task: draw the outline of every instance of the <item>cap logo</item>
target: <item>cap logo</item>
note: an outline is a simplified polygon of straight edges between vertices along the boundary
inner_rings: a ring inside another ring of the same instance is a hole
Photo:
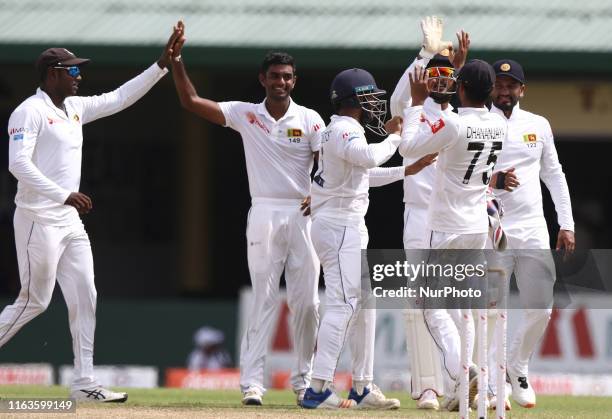
[[[331,99],[336,99],[338,96],[335,90],[333,92],[332,90]]]
[[[510,64],[506,63],[505,63],[500,66],[500,70],[506,72],[510,70],[511,68]]]

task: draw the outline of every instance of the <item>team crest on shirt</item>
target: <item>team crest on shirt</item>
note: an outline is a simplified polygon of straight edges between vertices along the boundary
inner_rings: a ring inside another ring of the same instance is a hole
[[[290,137],[302,137],[303,135],[303,133],[301,129],[297,128],[289,128],[287,131],[287,136]]]
[[[529,133],[531,134],[524,134],[523,136],[523,140],[527,147],[530,148],[536,148],[537,146],[537,135],[533,133]]]
[[[433,123],[428,120],[422,113],[419,121],[427,123],[431,130],[433,134],[437,133],[437,132],[443,128],[444,128],[445,124],[442,118],[438,120],[433,122]]]
[[[523,141],[526,143],[532,143],[537,141],[537,137],[536,134],[524,134],[523,137]]]
[[[80,122],[80,118],[78,114],[74,114],[73,119],[73,120],[77,122],[77,123]]]

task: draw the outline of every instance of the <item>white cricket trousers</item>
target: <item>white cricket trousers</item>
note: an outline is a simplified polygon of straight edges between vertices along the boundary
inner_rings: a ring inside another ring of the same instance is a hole
[[[442,368],[441,364],[442,358],[425,324],[422,306],[419,302],[418,307],[405,310],[404,315],[406,326],[407,349],[410,355],[411,385],[411,395],[413,399],[418,400],[426,390],[432,390],[438,395],[442,395],[444,391]],[[406,250],[406,256],[409,263],[419,264],[427,260],[427,253],[428,243],[426,239],[428,237],[427,218],[428,208],[405,204],[404,217],[403,243]]]
[[[247,221],[247,254],[254,299],[241,344],[240,359],[240,383],[243,393],[250,387],[258,388],[261,392],[265,392],[264,381],[265,357],[272,335],[279,304],[279,290],[281,273],[285,271],[287,302],[290,312],[294,350],[297,359],[292,374],[291,381],[294,391],[309,388],[319,317],[318,281],[320,266],[312,245],[310,234],[311,220],[309,216],[304,216],[300,209],[301,200],[285,199],[253,198]]]
[[[496,252],[494,263],[499,267],[503,268],[506,275],[505,281],[507,285],[513,272],[514,273],[523,310],[509,310],[510,316],[522,312],[523,318],[513,336],[508,348],[507,368],[510,373],[520,376],[528,376],[528,363],[539,342],[544,334],[552,313],[553,291],[556,275],[554,261],[550,252],[549,235],[546,227],[536,228],[510,229],[506,231],[508,242],[508,249],[502,252]],[[488,368],[491,372],[490,383],[491,390],[495,393],[496,389],[495,368]],[[495,365],[495,346],[492,342],[489,358],[489,365]]]
[[[362,271],[365,279],[369,273],[361,255],[361,250],[367,248],[368,234],[364,223],[360,226],[341,226],[319,218],[314,218],[312,230],[313,244],[323,267],[326,302],[317,340],[317,349],[314,363],[313,378],[333,382],[336,367],[345,341],[348,337],[351,356],[353,382],[364,382],[366,386],[373,378],[376,313],[375,309],[362,309]]]
[[[455,381],[459,377],[461,348],[460,325],[461,314],[459,309],[424,309],[424,316],[426,325],[436,345],[441,350],[444,375],[444,392],[446,396],[453,397]],[[427,245],[432,249],[484,249],[486,245],[487,233],[463,234],[456,234],[430,231]],[[468,348],[467,352],[470,359],[473,352],[475,332],[473,320],[472,318],[466,332],[462,338],[467,340]]]
[[[14,217],[15,240],[21,284],[21,290],[14,303],[4,308],[0,315],[0,348],[27,323],[45,310],[50,303],[56,280],[59,284],[68,308],[70,330],[73,342],[74,364],[74,378],[71,386],[72,390],[87,389],[97,386],[93,369],[93,355],[95,324],[96,296],[92,253],[89,238],[81,222],[66,226],[57,227],[35,223],[25,216],[21,210],[17,207]]]

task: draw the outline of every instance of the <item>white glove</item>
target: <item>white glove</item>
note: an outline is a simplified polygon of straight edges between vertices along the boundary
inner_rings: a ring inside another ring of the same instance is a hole
[[[441,41],[443,29],[443,24],[441,19],[435,16],[428,16],[421,20],[421,27],[423,35],[423,41],[422,48],[418,54],[423,58],[431,59],[436,54],[443,50],[452,46],[452,43],[448,41]]]

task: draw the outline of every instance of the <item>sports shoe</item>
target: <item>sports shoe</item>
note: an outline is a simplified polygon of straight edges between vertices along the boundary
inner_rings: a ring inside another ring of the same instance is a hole
[[[475,366],[470,366],[469,370],[468,403],[468,408],[473,404],[475,396],[478,392],[478,371]],[[447,402],[445,399],[446,409],[449,411],[459,411],[461,394],[460,393],[460,380],[456,380],[455,383],[454,396],[447,399]]]
[[[397,399],[387,399],[380,389],[374,383],[369,387],[365,387],[363,392],[360,396],[352,387],[350,391],[348,398],[356,403],[356,408],[361,409],[371,409],[386,410],[399,409],[400,405],[400,401]]]
[[[489,399],[489,409],[494,410],[496,410],[497,406],[497,399],[496,395],[492,395]],[[506,412],[511,410],[511,405],[508,394],[505,397],[505,408]]]
[[[536,406],[536,397],[535,393],[526,376],[520,376],[512,374],[508,370],[507,377],[509,380],[512,387],[512,398],[521,406],[525,408],[532,408]]]
[[[468,406],[472,406],[474,402],[476,396],[478,392],[478,383],[479,373],[478,369],[474,366],[469,366],[469,399]]]
[[[479,398],[479,394],[477,393],[474,398],[473,403],[472,401],[471,407],[472,409],[477,411],[478,407]],[[491,409],[491,396],[487,396],[486,400],[485,401],[485,407],[487,410]]]
[[[301,389],[297,390],[293,390],[296,395],[296,402],[297,406],[302,406],[303,398],[304,400],[305,389]]]
[[[78,402],[90,402],[113,403],[120,403],[125,402],[128,398],[128,394],[124,392],[115,392],[99,386],[92,389],[81,389],[72,391],[70,397],[74,399]]]
[[[255,387],[249,387],[243,394],[242,404],[248,406],[262,406],[262,391]]]
[[[315,392],[312,388],[309,388],[305,391],[302,403],[302,407],[308,409],[338,409],[353,408],[357,405],[354,400],[341,399],[335,392],[328,388],[320,393]]]
[[[418,409],[439,410],[440,404],[438,401],[436,393],[432,390],[427,390],[422,393],[420,398],[417,400],[416,405]]]

